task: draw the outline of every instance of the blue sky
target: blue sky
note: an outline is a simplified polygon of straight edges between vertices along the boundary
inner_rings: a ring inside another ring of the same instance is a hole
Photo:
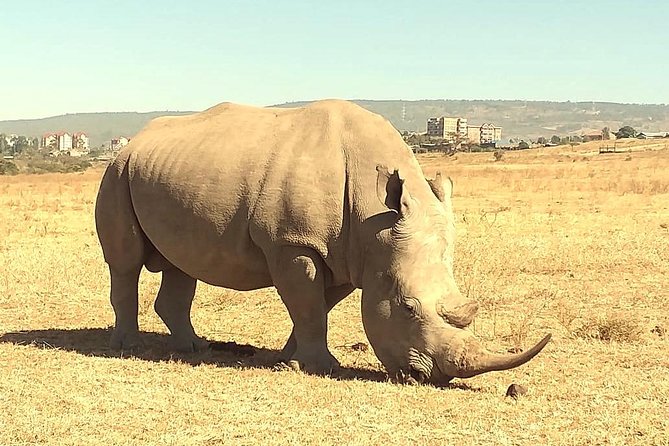
[[[104,111],[198,110],[225,101],[262,105],[330,97],[372,99],[460,99],[587,100],[634,103],[669,103],[669,3],[665,1],[501,1],[475,0],[466,2],[438,1],[267,1],[75,0],[54,2],[50,0],[23,0],[0,6],[0,119],[37,118],[66,113]]]

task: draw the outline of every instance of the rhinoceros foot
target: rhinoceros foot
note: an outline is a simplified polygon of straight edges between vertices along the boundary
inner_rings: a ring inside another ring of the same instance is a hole
[[[110,348],[114,350],[135,350],[143,346],[143,342],[140,337],[138,330],[123,330],[119,328],[115,328],[112,333],[110,341]]]
[[[287,364],[295,354],[297,348],[297,344],[295,338],[294,331],[293,331],[279,354],[278,359],[279,363]]]
[[[193,352],[203,351],[208,349],[210,345],[208,341],[194,334],[189,336],[183,336],[179,337],[172,335],[169,337],[168,344],[168,349],[172,351],[188,353]]]
[[[338,360],[328,352],[320,354],[305,354],[299,355],[297,354],[287,361],[283,361],[280,363],[295,371],[302,371],[310,374],[323,375],[332,375],[340,370],[340,365]],[[284,368],[282,365],[278,368]]]

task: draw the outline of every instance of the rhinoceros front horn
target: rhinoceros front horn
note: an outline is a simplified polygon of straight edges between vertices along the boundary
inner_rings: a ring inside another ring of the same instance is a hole
[[[467,378],[484,373],[492,371],[501,371],[511,369],[519,366],[527,362],[536,356],[547,344],[551,338],[551,334],[547,334],[543,339],[530,349],[520,353],[503,355],[492,353],[480,346],[477,340],[473,349],[470,349],[468,360],[464,361],[466,363],[460,365],[455,372],[455,376],[461,378]]]

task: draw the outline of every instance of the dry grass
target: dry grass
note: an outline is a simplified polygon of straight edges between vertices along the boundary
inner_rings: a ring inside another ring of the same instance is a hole
[[[627,315],[606,315],[602,316],[589,318],[579,327],[575,330],[574,335],[588,339],[596,339],[605,341],[628,342],[634,342],[639,340],[643,334],[643,329],[639,322]]]
[[[219,351],[171,357],[165,350],[165,329],[151,308],[159,277],[148,273],[142,275],[140,321],[148,346],[134,357],[120,357],[106,348],[112,314],[108,301],[108,278],[94,232],[92,209],[101,170],[72,174],[0,177],[0,444],[407,444],[669,444],[669,341],[665,331],[669,323],[669,150],[662,147],[632,147],[632,153],[598,155],[594,144],[575,147],[509,152],[496,162],[491,153],[420,157],[428,175],[439,169],[454,178],[458,232],[456,278],[462,290],[482,303],[474,329],[492,350],[526,346],[551,330],[555,340],[532,363],[509,372],[493,373],[456,383],[449,390],[389,384],[372,352],[351,347],[365,339],[359,316],[359,295],[353,296],[332,311],[330,345],[347,369],[340,380],[272,370],[273,358],[290,330],[288,316],[272,290],[242,293],[199,285],[193,320],[200,333],[213,340],[254,344],[259,352],[250,358]],[[517,401],[503,396],[512,381],[529,387],[529,393]]]

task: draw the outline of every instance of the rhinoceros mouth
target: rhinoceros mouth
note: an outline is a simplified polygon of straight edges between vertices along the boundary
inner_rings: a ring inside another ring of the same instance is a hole
[[[423,384],[432,381],[434,371],[436,370],[439,374],[438,366],[435,368],[435,362],[431,355],[420,351],[414,348],[410,348],[408,354],[408,360],[407,367],[401,370],[399,374],[400,378],[403,382]]]
[[[428,384],[437,387],[443,387],[448,386],[453,377],[447,375],[439,368],[438,363],[430,358],[431,365],[428,369],[426,366],[425,361],[418,363],[411,363],[405,368],[401,369],[397,375],[398,381],[405,384]],[[426,356],[426,354],[421,354]]]

